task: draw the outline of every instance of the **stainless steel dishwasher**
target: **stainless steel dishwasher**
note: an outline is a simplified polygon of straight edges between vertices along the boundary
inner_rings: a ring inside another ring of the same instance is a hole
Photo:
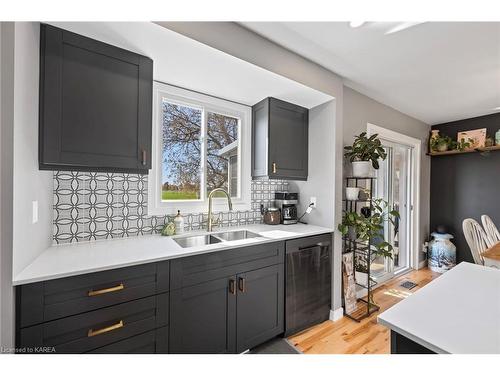
[[[286,241],[286,277],[285,330],[285,336],[289,336],[313,325],[329,319],[331,303],[331,234],[317,236]]]

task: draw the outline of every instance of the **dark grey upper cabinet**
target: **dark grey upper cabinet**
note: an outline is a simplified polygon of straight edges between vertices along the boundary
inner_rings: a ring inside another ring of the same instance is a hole
[[[153,64],[151,59],[117,47],[48,25],[42,24],[40,42],[39,165],[40,169],[147,173],[151,166],[152,92]]]
[[[261,177],[265,176],[276,179],[307,180],[308,172],[308,109],[283,101],[273,98],[267,98],[253,106],[252,146],[252,177]]]

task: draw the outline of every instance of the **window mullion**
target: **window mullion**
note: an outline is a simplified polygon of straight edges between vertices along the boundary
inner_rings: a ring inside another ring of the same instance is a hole
[[[201,201],[205,201],[207,196],[206,192],[207,160],[207,118],[207,114],[206,107],[203,107],[202,112],[201,135],[201,140],[200,138],[201,146],[201,150],[200,187],[201,191],[200,196]]]

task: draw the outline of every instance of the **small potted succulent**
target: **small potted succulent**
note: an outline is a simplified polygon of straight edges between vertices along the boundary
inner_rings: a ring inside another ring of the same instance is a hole
[[[344,155],[352,164],[354,177],[369,177],[371,174],[371,166],[375,169],[379,169],[379,164],[378,160],[380,159],[384,160],[387,156],[386,152],[382,146],[379,138],[378,140],[378,134],[374,134],[368,137],[365,131],[359,135],[355,137],[354,143],[350,146],[344,146]]]

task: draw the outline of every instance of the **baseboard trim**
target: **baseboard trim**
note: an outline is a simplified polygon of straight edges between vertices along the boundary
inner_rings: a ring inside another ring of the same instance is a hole
[[[336,321],[342,318],[344,312],[342,307],[339,308],[335,310],[330,310],[329,319],[329,320],[334,321]]]
[[[419,261],[418,268],[419,269],[421,269],[427,267],[427,259],[424,260],[420,262]]]

